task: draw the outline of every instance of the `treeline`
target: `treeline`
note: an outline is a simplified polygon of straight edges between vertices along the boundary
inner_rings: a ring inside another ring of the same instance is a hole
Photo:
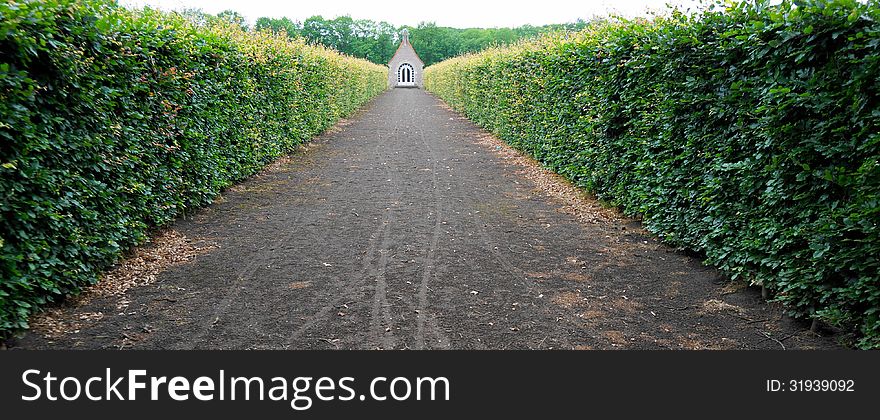
[[[289,39],[301,38],[312,44],[319,44],[344,54],[384,65],[388,63],[399,45],[401,31],[405,28],[409,30],[411,42],[426,66],[463,54],[477,52],[492,46],[509,45],[521,40],[561,31],[574,32],[584,29],[592,22],[579,19],[574,22],[539,26],[526,25],[514,28],[472,28],[464,29],[438,26],[433,23],[421,23],[416,26],[395,26],[387,22],[364,19],[354,19],[347,15],[328,20],[320,16],[313,16],[302,21],[295,21],[286,17],[278,18],[260,17],[251,28],[244,16],[230,9],[214,15],[195,9],[189,9],[179,13],[198,25],[210,25],[220,21],[237,25],[246,31],[267,31],[286,35]]]
[[[253,173],[326,128],[386,88],[387,68],[268,32],[246,32],[226,18],[213,17],[198,24],[175,13],[123,9],[110,0],[45,0],[22,2],[0,2],[0,194],[0,339],[27,324],[28,316],[47,302],[54,302],[98,280],[99,273],[132,246],[144,240],[151,229],[167,223],[179,215],[213,201],[222,189]]]
[[[762,286],[795,316],[820,320],[857,332],[859,347],[880,349],[880,1],[800,0],[771,7],[766,1],[745,2],[691,16],[677,14],[659,19],[599,23],[573,36],[555,36],[447,60],[425,70],[425,87],[500,137],[601,198],[643,218],[645,226],[671,244],[703,253],[708,262],[738,280]]]
[[[313,16],[301,22],[294,21],[287,18],[272,18],[264,17],[257,19],[254,29],[258,31],[267,30],[285,34],[290,38],[301,37],[311,42],[320,44],[352,56],[366,59],[379,64],[387,64],[399,44],[399,34],[405,27],[410,33],[410,41],[426,65],[432,64],[461,54],[479,51],[491,46],[511,44],[519,40],[557,31],[576,31],[585,28],[588,23],[582,20],[571,23],[536,26],[527,25],[514,28],[475,28],[463,29],[437,26],[433,23],[422,23],[415,27],[409,26],[396,27],[390,23],[361,19],[353,19],[347,15],[333,19],[325,19],[320,16]],[[241,19],[233,12],[222,12],[226,19]]]

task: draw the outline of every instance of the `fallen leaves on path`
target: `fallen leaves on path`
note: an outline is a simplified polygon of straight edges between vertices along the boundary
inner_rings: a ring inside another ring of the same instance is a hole
[[[83,307],[96,298],[123,297],[130,288],[152,284],[160,273],[175,265],[191,261],[198,255],[213,249],[217,245],[205,243],[198,246],[193,241],[172,229],[166,229],[156,234],[151,240],[149,245],[135,248],[132,255],[126,258],[101,276],[100,282],[86,288],[77,296],[68,298],[64,305]],[[66,311],[54,306],[32,317],[30,323],[31,330],[49,338],[57,337],[65,333],[77,332],[83,325],[103,318],[103,313]]]
[[[619,211],[604,206],[585,192],[579,189],[563,177],[545,168],[537,161],[513,148],[494,136],[487,134],[483,134],[476,139],[476,143],[485,146],[508,164],[520,168],[519,173],[534,183],[538,190],[542,191],[548,196],[564,203],[563,211],[576,217],[582,222],[594,224],[612,222],[620,222],[626,220]]]

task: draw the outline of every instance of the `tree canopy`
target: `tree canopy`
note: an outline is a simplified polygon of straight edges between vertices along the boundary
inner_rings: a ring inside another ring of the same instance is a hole
[[[400,40],[400,31],[405,28],[409,30],[411,43],[427,66],[448,58],[466,53],[479,51],[493,45],[503,45],[512,43],[523,38],[527,38],[554,31],[573,31],[585,28],[589,22],[581,20],[572,23],[537,26],[526,25],[514,28],[473,28],[463,29],[438,26],[434,23],[424,22],[417,25],[396,27],[388,22],[362,19],[353,19],[349,16],[343,16],[332,19],[325,19],[321,16],[313,16],[301,22],[295,21],[285,17],[279,18],[262,17],[256,20],[254,31],[266,30],[286,34],[290,37],[302,37],[311,42],[322,44],[345,54],[366,59],[379,64],[386,64],[394,53]],[[230,12],[222,12],[227,16],[231,16]]]

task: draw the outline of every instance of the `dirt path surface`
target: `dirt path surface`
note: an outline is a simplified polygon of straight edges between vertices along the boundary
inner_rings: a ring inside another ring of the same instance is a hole
[[[420,89],[396,89],[383,94],[349,120],[310,143],[306,151],[291,156],[229,190],[215,204],[179,222],[111,274],[101,289],[35,318],[33,331],[12,342],[18,348],[274,349],[762,349],[838,347],[833,336],[818,337],[762,300],[758,291],[731,286],[711,268],[650,238],[638,225],[590,202],[504,146]]]

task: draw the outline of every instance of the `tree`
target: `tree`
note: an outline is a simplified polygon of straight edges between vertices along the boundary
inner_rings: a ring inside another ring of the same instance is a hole
[[[255,31],[267,30],[276,33],[286,34],[289,38],[294,38],[301,35],[301,25],[285,17],[279,19],[264,17],[260,17],[255,23]]]
[[[244,16],[237,12],[232,10],[226,10],[217,14],[217,18],[221,20],[241,26],[245,31],[249,30],[249,26]]]

